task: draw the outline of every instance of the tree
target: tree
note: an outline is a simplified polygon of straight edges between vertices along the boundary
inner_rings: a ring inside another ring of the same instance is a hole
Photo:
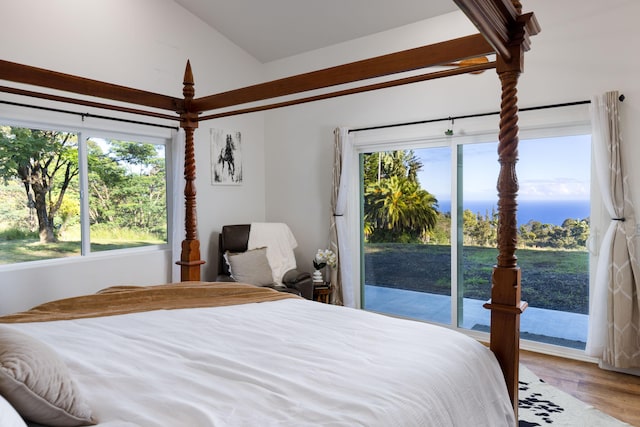
[[[481,246],[495,246],[497,239],[497,213],[493,209],[490,214],[488,211],[483,215],[479,213],[474,214],[471,210],[465,209],[463,212],[463,232],[466,245],[467,244]]]
[[[106,224],[119,227],[141,229],[157,232],[166,232],[166,212],[165,169],[164,158],[158,152],[154,144],[112,140],[98,142],[94,140],[88,140],[90,187],[90,215],[92,224]]]
[[[115,140],[110,140],[110,155],[118,162],[122,165],[133,165],[138,166],[138,172],[141,176],[149,167],[157,165],[157,154],[154,145],[145,143]]]
[[[365,222],[373,225],[371,236],[371,241],[416,241],[428,231],[434,228],[438,219],[437,200],[432,194],[421,188],[418,183],[407,178],[398,176],[392,176],[377,182],[370,184],[365,191]]]
[[[577,220],[579,219],[566,219],[562,225],[563,228],[568,230],[568,234],[570,239],[569,248],[581,248],[586,247],[587,241],[589,237],[590,231],[590,225],[588,219]]]
[[[429,230],[426,234],[424,240],[425,243],[431,243],[437,245],[449,245],[451,241],[450,239],[451,221],[451,214],[448,212],[444,213],[442,212],[438,212],[438,218],[435,227]]]
[[[429,240],[428,231],[433,230],[438,221],[437,201],[433,195],[420,187],[417,176],[423,165],[421,161],[412,150],[396,150],[398,151],[373,153],[365,156],[364,161],[363,179],[365,188],[364,225],[365,236],[373,241],[390,241],[403,242],[423,240]]]
[[[565,220],[561,226],[550,224],[542,224],[541,222],[533,220],[519,227],[519,236],[520,244],[524,247],[536,247],[541,248],[546,247],[572,249],[584,249],[590,232],[589,219],[568,219]]]
[[[0,175],[4,180],[18,178],[24,186],[28,208],[35,208],[38,225],[38,230],[41,242],[46,243],[56,242],[57,238],[55,226],[55,218],[62,205],[65,194],[79,172],[76,135],[71,133],[55,131],[3,126],[0,130]]]
[[[91,224],[100,223],[115,223],[117,214],[117,210],[112,189],[123,186],[125,181],[124,170],[118,164],[116,160],[103,151],[100,145],[90,138],[87,142],[88,157],[89,183],[90,204],[89,202],[89,216]]]
[[[366,185],[394,176],[404,177],[414,182],[418,182],[417,173],[422,169],[423,165],[420,159],[416,157],[413,150],[397,150],[399,151],[371,153],[365,156],[364,163],[363,179]]]

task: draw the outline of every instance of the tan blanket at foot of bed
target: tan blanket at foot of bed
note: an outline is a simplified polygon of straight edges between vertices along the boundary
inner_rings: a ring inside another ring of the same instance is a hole
[[[301,298],[293,294],[276,291],[270,288],[257,287],[252,285],[229,282],[182,282],[152,286],[116,286],[104,289],[95,294],[63,299],[45,303],[26,311],[0,317],[0,323],[17,323],[62,320],[115,315],[154,310],[220,306],[271,301],[289,298]]]

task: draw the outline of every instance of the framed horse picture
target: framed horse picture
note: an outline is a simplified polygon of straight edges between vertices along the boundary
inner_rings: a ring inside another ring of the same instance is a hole
[[[235,131],[230,131],[211,128],[211,173],[212,185],[240,185],[243,180],[242,145],[241,132]]]

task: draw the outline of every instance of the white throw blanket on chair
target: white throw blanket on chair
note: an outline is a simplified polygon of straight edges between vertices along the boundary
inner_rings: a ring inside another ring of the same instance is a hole
[[[282,278],[286,272],[297,267],[294,254],[294,250],[297,246],[297,242],[288,225],[281,223],[251,223],[248,244],[248,249],[254,249],[263,247],[267,248],[266,255],[272,272],[274,283],[282,285]]]

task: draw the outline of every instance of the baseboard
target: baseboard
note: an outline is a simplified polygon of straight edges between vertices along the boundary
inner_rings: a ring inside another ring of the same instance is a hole
[[[520,349],[543,354],[581,361],[586,362],[594,363],[594,364],[598,363],[598,359],[592,357],[585,354],[584,350],[581,350],[548,344],[525,340],[521,340],[520,345]]]
[[[602,361],[599,361],[598,366],[602,369],[621,373],[628,374],[636,376],[640,376],[640,368],[619,368]]]

